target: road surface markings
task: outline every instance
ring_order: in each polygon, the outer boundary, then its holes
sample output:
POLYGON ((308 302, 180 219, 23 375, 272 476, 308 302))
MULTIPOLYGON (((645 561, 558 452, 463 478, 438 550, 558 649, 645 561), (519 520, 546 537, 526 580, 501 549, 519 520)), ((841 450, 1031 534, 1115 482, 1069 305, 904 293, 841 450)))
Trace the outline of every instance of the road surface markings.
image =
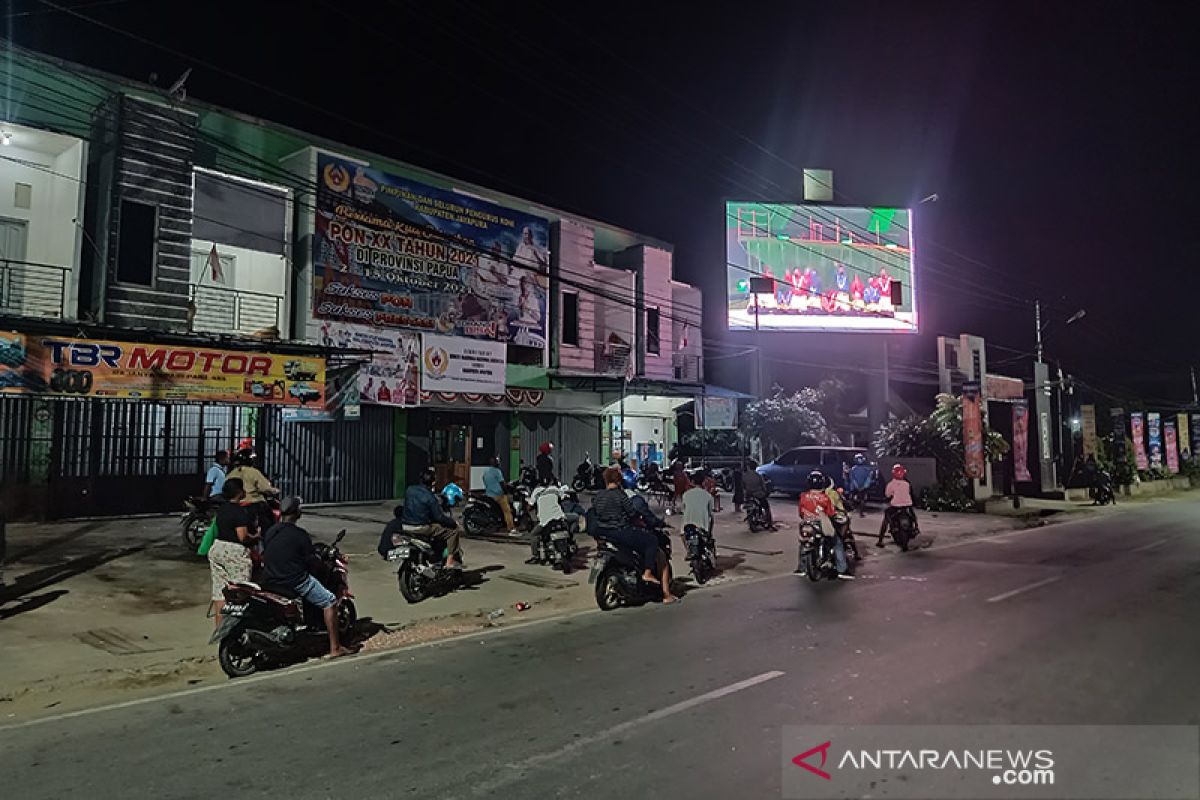
POLYGON ((1024 593, 1061 580, 1062 576, 1053 576, 988 598, 986 602, 992 603, 999 602, 1024 593))
POLYGON ((507 784, 525 780, 527 771, 547 762, 555 762, 564 757, 591 745, 620 736, 640 726, 660 720, 783 676, 785 672, 776 670, 760 674, 691 698, 655 711, 641 717, 621 723, 594 734, 576 739, 565 745, 552 751, 536 754, 521 761, 508 764, 504 773, 475 787, 472 792, 476 795, 489 795, 507 784))
POLYGON ((1162 539, 1133 549, 1129 552, 1135 553, 1147 551, 1160 546, 1168 542, 1168 539, 1162 539))

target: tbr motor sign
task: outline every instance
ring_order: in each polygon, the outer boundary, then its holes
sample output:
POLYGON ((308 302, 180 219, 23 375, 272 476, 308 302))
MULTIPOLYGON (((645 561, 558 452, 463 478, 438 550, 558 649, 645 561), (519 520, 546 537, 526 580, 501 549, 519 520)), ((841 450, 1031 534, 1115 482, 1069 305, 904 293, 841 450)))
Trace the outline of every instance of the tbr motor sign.
POLYGON ((88 397, 278 404, 323 407, 325 396, 325 361, 320 358, 254 353, 203 348, 48 337, 36 337, 0 332, 0 392, 9 393, 88 397))

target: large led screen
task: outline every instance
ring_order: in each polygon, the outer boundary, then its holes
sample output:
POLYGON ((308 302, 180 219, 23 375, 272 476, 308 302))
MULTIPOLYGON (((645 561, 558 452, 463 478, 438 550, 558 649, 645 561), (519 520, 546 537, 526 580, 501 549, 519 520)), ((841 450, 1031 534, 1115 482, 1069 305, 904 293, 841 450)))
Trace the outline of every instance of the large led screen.
POLYGON ((918 332, 912 244, 913 214, 908 209, 843 207, 740 202, 727 202, 726 239, 728 328, 735 330, 864 332, 918 332), (765 283, 751 278, 770 278, 765 283))

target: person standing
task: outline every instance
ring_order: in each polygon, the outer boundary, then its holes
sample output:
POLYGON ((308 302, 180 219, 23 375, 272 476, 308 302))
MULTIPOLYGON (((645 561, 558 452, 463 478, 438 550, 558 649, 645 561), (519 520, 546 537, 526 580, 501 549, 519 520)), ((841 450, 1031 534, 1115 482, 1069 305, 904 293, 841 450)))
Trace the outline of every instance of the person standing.
POLYGON ((249 512, 241 503, 246 496, 241 478, 231 477, 224 481, 223 492, 225 502, 220 505, 215 516, 216 536, 207 556, 210 565, 215 622, 217 628, 221 626, 224 603, 223 589, 230 583, 251 581, 253 563, 248 549, 257 544, 259 538, 249 512))
POLYGON ((211 499, 215 501, 222 499, 222 492, 229 463, 229 456, 226 450, 218 450, 214 457, 214 461, 206 473, 204 493, 202 496, 206 499, 211 499))
POLYGON ((501 462, 500 456, 494 456, 491 460, 489 467, 484 471, 482 478, 487 496, 497 503, 500 508, 507 531, 511 536, 517 533, 515 527, 511 505, 506 490, 506 483, 500 466, 501 462))
POLYGON ((557 477, 555 473, 553 455, 553 444, 549 442, 543 442, 539 448, 539 453, 536 460, 536 470, 539 485, 548 480, 557 482, 557 477))

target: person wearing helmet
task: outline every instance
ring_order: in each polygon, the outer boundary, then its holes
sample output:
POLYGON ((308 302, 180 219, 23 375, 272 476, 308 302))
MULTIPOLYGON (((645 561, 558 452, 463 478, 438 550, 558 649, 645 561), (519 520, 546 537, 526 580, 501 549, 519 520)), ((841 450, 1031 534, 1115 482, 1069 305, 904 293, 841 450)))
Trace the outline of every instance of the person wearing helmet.
POLYGON ((422 472, 419 483, 409 486, 406 491, 401 521, 403 531, 431 541, 443 544, 446 549, 445 569, 462 569, 462 564, 455 559, 459 549, 460 535, 455 520, 443 511, 441 503, 433 490, 436 484, 436 474, 433 467, 428 467, 422 472))
MULTIPOLYGON (((818 469, 810 472, 807 481, 807 490, 800 496, 799 510, 802 526, 805 521, 818 520, 827 516, 832 524, 836 526, 834 519, 837 510, 827 491, 831 484, 830 479, 818 469)), ((849 574, 843 535, 838 535, 833 536, 835 563, 839 578, 849 580, 854 578, 849 574)), ((799 575, 804 575, 804 567, 800 562, 794 572, 799 575)))
MULTIPOLYGON (((233 468, 227 474, 226 479, 236 478, 242 481, 245 493, 242 503, 247 509, 256 524, 256 531, 261 536, 274 522, 274 516, 267 502, 269 496, 277 495, 278 491, 270 482, 258 467, 257 454, 249 447, 239 447, 233 458, 233 468)), ((239 444, 246 445, 250 440, 244 440, 239 444)))
POLYGON ((875 472, 868 463, 865 454, 859 453, 854 456, 854 464, 850 469, 848 479, 848 490, 853 505, 857 506, 860 517, 865 516, 865 500, 867 493, 874 484, 875 472))
POLYGON ((543 481, 550 480, 557 483, 557 477, 554 470, 553 449, 553 444, 549 442, 544 442, 540 445, 538 455, 536 459, 537 485, 542 485, 543 481))
POLYGON ((742 477, 743 499, 748 503, 753 500, 761 503, 768 529, 776 530, 773 520, 769 500, 769 494, 765 480, 757 471, 758 464, 756 460, 749 457, 746 461, 746 467, 742 477))
POLYGON ((875 546, 884 547, 884 537, 889 529, 891 521, 897 513, 906 513, 913 517, 914 529, 916 522, 912 496, 912 488, 906 477, 906 469, 902 464, 896 463, 892 469, 892 480, 885 486, 885 495, 888 499, 889 504, 880 527, 878 540, 875 546))

